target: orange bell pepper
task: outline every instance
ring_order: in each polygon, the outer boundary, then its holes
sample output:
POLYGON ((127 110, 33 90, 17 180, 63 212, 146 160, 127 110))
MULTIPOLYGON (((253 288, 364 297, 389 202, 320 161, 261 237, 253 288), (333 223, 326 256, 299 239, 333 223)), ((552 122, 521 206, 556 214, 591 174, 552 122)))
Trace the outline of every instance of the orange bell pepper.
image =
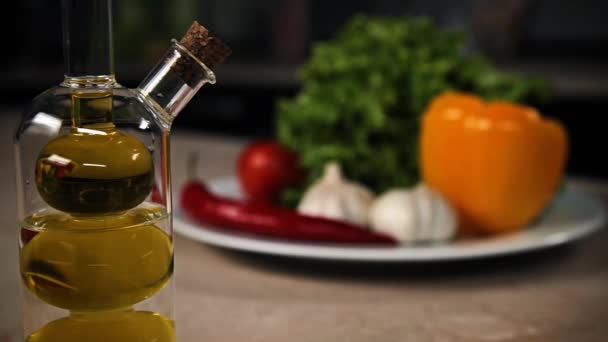
POLYGON ((566 130, 557 122, 543 117, 533 108, 506 102, 485 102, 473 95, 453 92, 446 92, 434 99, 423 116, 420 149, 420 161, 422 176, 425 182, 445 196, 459 213, 461 234, 489 234, 507 232, 523 228, 538 215, 553 197, 562 179, 568 150, 568 139, 566 130))

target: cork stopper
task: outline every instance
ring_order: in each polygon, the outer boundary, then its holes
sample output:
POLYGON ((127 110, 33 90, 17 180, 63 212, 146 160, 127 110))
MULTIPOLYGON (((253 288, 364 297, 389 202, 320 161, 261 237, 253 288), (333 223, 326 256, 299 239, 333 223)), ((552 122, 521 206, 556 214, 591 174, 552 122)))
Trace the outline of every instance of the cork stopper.
POLYGON ((224 44, 221 40, 211 35, 208 29, 207 29, 196 21, 194 21, 179 43, 206 65, 209 69, 213 70, 218 65, 222 63, 231 53, 231 49, 224 44))

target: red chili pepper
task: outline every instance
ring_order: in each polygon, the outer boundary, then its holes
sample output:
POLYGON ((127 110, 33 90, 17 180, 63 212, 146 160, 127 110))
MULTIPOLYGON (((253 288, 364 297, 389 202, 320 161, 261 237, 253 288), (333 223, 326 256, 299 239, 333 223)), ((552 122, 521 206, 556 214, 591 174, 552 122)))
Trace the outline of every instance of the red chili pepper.
POLYGON ((298 240, 340 243, 353 243, 396 244, 395 240, 387 236, 371 232, 350 224, 334 220, 303 215, 291 210, 256 202, 243 202, 236 200, 219 197, 209 192, 204 185, 198 182, 189 182, 184 186, 181 196, 181 206, 185 212, 200 223, 212 225, 249 233, 265 235, 271 237, 298 240))

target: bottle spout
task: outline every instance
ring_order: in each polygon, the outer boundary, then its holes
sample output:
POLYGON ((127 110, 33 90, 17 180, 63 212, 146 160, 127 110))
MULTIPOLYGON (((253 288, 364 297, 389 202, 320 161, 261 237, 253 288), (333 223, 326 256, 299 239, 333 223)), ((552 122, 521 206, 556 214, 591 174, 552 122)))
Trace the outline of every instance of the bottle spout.
POLYGON ((135 90, 139 99, 151 108, 165 127, 169 128, 172 122, 203 85, 207 83, 214 84, 216 80, 215 75, 212 69, 230 54, 230 50, 218 39, 210 35, 208 31, 195 21, 189 30, 181 41, 172 40, 172 45, 160 61, 135 90))

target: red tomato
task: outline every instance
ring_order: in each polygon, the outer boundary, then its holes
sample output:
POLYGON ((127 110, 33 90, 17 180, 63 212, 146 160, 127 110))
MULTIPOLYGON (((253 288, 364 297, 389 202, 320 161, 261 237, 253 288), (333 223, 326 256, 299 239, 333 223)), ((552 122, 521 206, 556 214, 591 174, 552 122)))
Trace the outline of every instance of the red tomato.
POLYGON ((303 179, 303 175, 302 171, 299 167, 297 157, 294 153, 274 141, 260 141, 248 145, 241 153, 238 160, 238 174, 241 188, 250 200, 257 201, 270 202, 275 200, 281 190, 288 186, 297 184, 303 179))

